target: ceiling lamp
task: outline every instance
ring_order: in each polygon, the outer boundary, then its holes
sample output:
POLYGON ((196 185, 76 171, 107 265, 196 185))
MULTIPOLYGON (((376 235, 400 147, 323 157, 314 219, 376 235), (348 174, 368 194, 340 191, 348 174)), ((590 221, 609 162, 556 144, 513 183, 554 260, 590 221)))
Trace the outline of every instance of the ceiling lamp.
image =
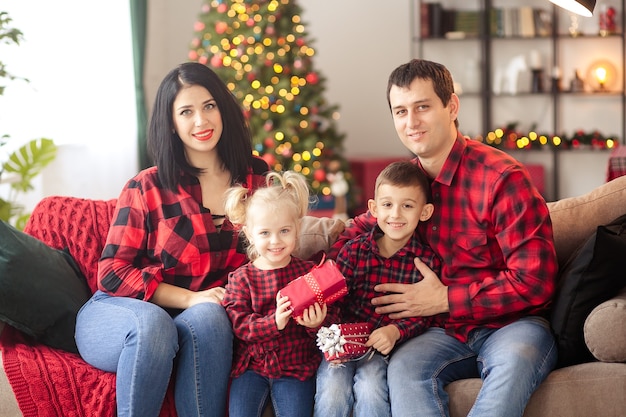
POLYGON ((591 17, 593 13, 594 8, 596 4, 596 0, 551 0, 549 1, 567 10, 585 17, 591 17))

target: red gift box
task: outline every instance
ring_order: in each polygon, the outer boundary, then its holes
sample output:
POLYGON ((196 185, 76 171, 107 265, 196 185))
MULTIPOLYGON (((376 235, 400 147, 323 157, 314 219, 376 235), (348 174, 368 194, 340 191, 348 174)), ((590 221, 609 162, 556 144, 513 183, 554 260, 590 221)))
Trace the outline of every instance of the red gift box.
POLYGON ((354 323, 334 324, 329 327, 322 327, 317 334, 317 344, 327 361, 338 361, 343 362, 364 357, 373 349, 365 345, 373 329, 372 324, 365 322, 358 323, 354 323))
POLYGON ((281 296, 287 296, 291 303, 292 317, 297 318, 301 317, 304 310, 316 303, 329 305, 346 295, 348 293, 345 278, 338 269, 334 261, 330 260, 326 260, 316 266, 308 273, 295 279, 282 289, 280 291, 281 296))

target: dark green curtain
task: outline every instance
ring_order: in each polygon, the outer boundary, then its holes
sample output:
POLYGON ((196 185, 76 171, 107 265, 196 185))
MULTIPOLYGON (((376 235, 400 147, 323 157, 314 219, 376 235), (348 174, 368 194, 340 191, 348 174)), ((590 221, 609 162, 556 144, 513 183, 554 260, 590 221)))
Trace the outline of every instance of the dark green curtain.
POLYGON ((130 0, 131 27, 133 47, 134 76, 137 116, 138 159, 140 169, 146 168, 152 165, 147 153, 146 142, 147 121, 144 86, 144 73, 145 51, 147 27, 147 0, 130 0))

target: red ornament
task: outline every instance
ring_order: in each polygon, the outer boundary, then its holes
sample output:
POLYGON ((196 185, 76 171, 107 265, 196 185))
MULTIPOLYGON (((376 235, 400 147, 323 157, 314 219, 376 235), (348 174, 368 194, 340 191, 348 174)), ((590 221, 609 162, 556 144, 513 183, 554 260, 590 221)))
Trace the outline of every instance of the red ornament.
POLYGON ((253 72, 249 72, 247 75, 247 78, 249 82, 251 82, 255 80, 256 76, 257 75, 253 72))
POLYGON ((197 21, 194 25, 194 31, 199 32, 203 31, 205 29, 205 25, 203 22, 197 21))
POLYGON ((210 61, 211 65, 212 66, 218 68, 218 67, 222 67, 223 64, 222 59, 219 55, 213 55, 210 61))
POLYGON ((270 148, 274 148, 274 142, 273 138, 269 137, 267 137, 264 141, 264 143, 265 147, 270 148))
POLYGON ((296 41, 296 45, 300 46, 300 47, 304 45, 305 43, 304 39, 302 38, 297 38, 296 41))
POLYGON ((208 59, 209 58, 205 56, 201 56, 198 58, 198 62, 204 65, 207 65, 208 59))
POLYGON ((266 153, 261 156, 262 159, 271 167, 276 163, 276 159, 273 154, 269 153, 266 153))
POLYGON ((196 51, 194 50, 192 50, 188 52, 188 57, 190 61, 196 61, 198 59, 198 55, 196 51))
POLYGON ((219 13, 224 13, 226 12, 228 8, 226 4, 225 3, 221 3, 218 7, 217 9, 219 13))
POLYGON ((322 169, 318 169, 314 171, 314 179, 319 182, 323 182, 326 178, 326 172, 322 169))
POLYGON ((225 22, 220 21, 216 23, 215 28, 216 33, 221 34, 222 34, 227 30, 228 26, 226 22, 225 22))
POLYGON ((312 73, 307 74, 305 78, 307 82, 314 85, 318 83, 319 79, 318 75, 314 72, 310 72, 312 73))

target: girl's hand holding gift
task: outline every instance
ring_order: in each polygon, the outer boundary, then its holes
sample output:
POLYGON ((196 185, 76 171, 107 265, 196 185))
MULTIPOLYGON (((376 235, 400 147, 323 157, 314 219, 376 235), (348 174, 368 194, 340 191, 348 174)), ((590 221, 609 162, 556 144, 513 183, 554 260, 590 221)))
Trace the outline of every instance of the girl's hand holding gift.
POLYGON ((277 309, 276 307, 275 318, 278 330, 283 330, 286 326, 292 314, 292 312, 290 308, 291 304, 288 297, 281 297, 279 292, 276 297, 277 309))
POLYGON ((316 302, 315 304, 309 307, 303 311, 302 316, 296 319, 299 324, 306 327, 311 328, 316 328, 320 326, 323 322, 327 314, 327 306, 324 302, 320 307, 320 304, 316 302))

